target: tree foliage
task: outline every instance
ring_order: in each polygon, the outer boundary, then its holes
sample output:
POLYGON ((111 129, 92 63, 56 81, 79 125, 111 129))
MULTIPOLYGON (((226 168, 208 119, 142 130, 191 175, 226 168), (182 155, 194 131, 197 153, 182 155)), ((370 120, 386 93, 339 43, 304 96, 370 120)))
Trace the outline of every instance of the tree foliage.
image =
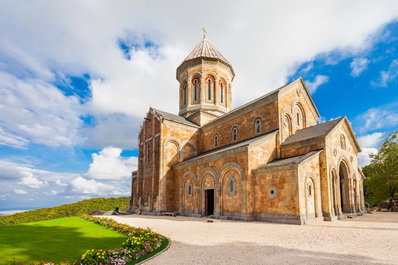
POLYGON ((369 156, 372 158, 371 163, 363 168, 363 171, 366 177, 365 184, 367 198, 379 202, 384 201, 387 199, 391 199, 398 195, 398 130, 388 136, 384 141, 380 147, 377 154, 371 155, 369 156))

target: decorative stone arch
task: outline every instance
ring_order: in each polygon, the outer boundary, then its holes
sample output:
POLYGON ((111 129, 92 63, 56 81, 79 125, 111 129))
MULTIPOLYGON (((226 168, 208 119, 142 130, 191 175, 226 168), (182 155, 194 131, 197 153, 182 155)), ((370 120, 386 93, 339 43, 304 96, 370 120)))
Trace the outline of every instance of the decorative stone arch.
POLYGON ((225 105, 226 105, 226 97, 228 88, 227 87, 227 83, 224 78, 220 78, 219 83, 218 81, 218 86, 220 89, 220 104, 225 105))
POLYGON ((319 217, 318 209, 320 205, 319 204, 318 200, 319 194, 319 187, 318 189, 319 184, 315 177, 314 177, 313 173, 307 173, 304 184, 305 192, 305 199, 306 215, 307 219, 315 217, 319 217))
POLYGON ((192 74, 189 81, 191 82, 189 82, 191 89, 191 100, 193 103, 197 103, 201 101, 201 88, 202 76, 200 73, 196 72, 197 73, 192 74))
POLYGON ((213 145, 214 147, 218 147, 220 144, 220 134, 217 132, 215 132, 212 137, 213 141, 213 145))
POLYGON ((244 170, 241 165, 235 162, 227 162, 220 168, 219 173, 218 175, 220 179, 219 183, 221 183, 220 189, 222 188, 222 184, 224 180, 225 173, 230 169, 235 170, 240 174, 241 179, 242 199, 242 207, 241 211, 242 213, 246 213, 247 207, 247 201, 246 182, 246 175, 244 170))
POLYGON ((198 184, 201 183, 206 172, 207 171, 208 171, 214 176, 216 181, 215 183, 217 182, 218 184, 218 178, 219 180, 217 172, 213 169, 215 168, 209 167, 203 167, 205 168, 201 169, 200 173, 198 174, 197 181, 198 184))
POLYGON ((292 117, 292 116, 291 112, 287 109, 283 109, 281 115, 281 130, 282 132, 281 136, 282 138, 282 142, 287 139, 287 138, 293 134, 292 117))
POLYGON ((181 142, 178 138, 173 137, 169 137, 165 139, 163 147, 163 158, 161 178, 162 184, 162 202, 161 209, 166 210, 166 206, 167 182, 166 168, 168 163, 167 158, 167 150, 168 150, 167 146, 169 143, 173 143, 177 146, 178 161, 180 161, 181 157, 180 158, 181 142))
POLYGON ((181 95, 181 101, 180 101, 182 106, 187 106, 188 104, 188 83, 187 79, 184 79, 181 83, 180 91, 181 95))
POLYGON ((352 213, 353 211, 353 205, 351 199, 351 195, 352 191, 351 186, 351 180, 352 182, 350 171, 349 160, 344 156, 343 156, 339 159, 338 166, 338 174, 339 182, 340 198, 341 212, 344 213, 352 213))
POLYGON ((233 124, 235 125, 232 125, 230 130, 231 134, 231 138, 232 142, 237 142, 239 139, 239 132, 240 126, 237 124, 233 124))
POLYGON ((188 179, 192 178, 193 188, 192 193, 193 191, 192 197, 194 197, 196 196, 195 192, 195 188, 197 185, 196 181, 196 177, 195 173, 191 171, 188 171, 184 173, 180 180, 180 205, 179 203, 180 212, 184 212, 185 208, 185 203, 186 187, 186 183, 188 180, 188 179))
POLYGON ((201 211, 202 215, 206 215, 210 214, 207 211, 207 206, 208 206, 206 202, 207 198, 206 199, 207 193, 206 195, 207 190, 213 190, 213 204, 213 213, 214 215, 218 215, 218 210, 217 212, 218 206, 218 179, 215 174, 214 176, 215 171, 207 169, 208 170, 201 170, 204 172, 200 175, 199 179, 202 202, 199 210, 201 211), (205 187, 205 183, 208 178, 211 178, 213 181, 213 187, 205 187))
POLYGON ((254 127, 254 135, 258 135, 262 133, 262 123, 264 119, 263 119, 262 115, 256 115, 253 120, 252 123, 254 125, 253 129, 254 127))
POLYGON ((205 81, 205 92, 206 98, 205 96, 205 101, 210 102, 214 102, 215 96, 215 91, 216 83, 215 78, 213 75, 209 74, 207 74, 204 81, 205 81))
POLYGON ((300 100, 299 98, 295 98, 292 103, 292 117, 295 122, 293 122, 294 126, 297 129, 295 130, 306 128, 306 114, 303 105, 300 100))
POLYGON ((197 151, 196 144, 192 141, 189 140, 187 141, 182 142, 182 147, 180 151, 181 152, 180 157, 181 161, 182 161, 190 157, 197 155, 197 151), (186 157, 184 157, 184 149, 187 148, 191 148, 192 150, 192 156, 186 157))

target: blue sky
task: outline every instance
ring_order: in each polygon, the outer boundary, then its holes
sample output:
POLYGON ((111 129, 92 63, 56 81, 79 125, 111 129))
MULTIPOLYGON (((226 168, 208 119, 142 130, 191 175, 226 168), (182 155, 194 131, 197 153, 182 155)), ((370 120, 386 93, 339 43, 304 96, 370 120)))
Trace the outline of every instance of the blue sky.
POLYGON ((129 195, 130 174, 137 166, 137 136, 142 119, 150 106, 174 113, 178 111, 178 83, 175 79, 175 69, 202 38, 201 28, 206 25, 208 32, 207 37, 233 65, 236 75, 233 85, 233 100, 235 108, 299 77, 303 77, 322 116, 322 122, 347 115, 364 151, 358 156, 361 166, 370 162, 368 154, 376 152, 378 145, 387 134, 398 129, 398 92, 397 87, 398 65, 398 4, 394 1, 383 1, 383 5, 376 1, 301 1, 297 3, 289 1, 253 1, 251 5, 242 5, 240 1, 229 1, 228 5, 207 0, 198 8, 193 1, 170 1, 163 3, 152 1, 68 1, 64 3, 51 1, 3 1, 0 6, 0 147, 0 209, 28 209, 59 205, 88 198, 129 195), (189 12, 194 5, 200 17, 189 12))

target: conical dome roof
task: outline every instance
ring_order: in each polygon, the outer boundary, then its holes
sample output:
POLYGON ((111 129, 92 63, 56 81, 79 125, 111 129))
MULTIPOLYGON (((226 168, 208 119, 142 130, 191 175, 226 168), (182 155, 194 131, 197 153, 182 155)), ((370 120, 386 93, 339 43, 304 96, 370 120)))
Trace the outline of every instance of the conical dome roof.
POLYGON ((224 63, 232 68, 231 64, 228 61, 209 41, 205 38, 193 49, 193 50, 184 60, 181 64, 181 65, 187 61, 197 58, 204 58, 217 59, 224 63))

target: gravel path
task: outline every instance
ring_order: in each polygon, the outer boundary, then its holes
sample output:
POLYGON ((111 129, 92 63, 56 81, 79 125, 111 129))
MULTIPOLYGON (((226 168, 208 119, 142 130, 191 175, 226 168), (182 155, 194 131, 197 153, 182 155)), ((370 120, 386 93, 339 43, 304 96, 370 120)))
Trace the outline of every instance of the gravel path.
POLYGON ((149 227, 159 233, 171 238, 172 243, 170 249, 145 264, 398 264, 398 213, 374 213, 352 219, 332 222, 321 222, 316 224, 300 226, 254 222, 222 221, 216 220, 210 224, 206 218, 142 216, 111 216, 117 221, 137 227, 149 227))

